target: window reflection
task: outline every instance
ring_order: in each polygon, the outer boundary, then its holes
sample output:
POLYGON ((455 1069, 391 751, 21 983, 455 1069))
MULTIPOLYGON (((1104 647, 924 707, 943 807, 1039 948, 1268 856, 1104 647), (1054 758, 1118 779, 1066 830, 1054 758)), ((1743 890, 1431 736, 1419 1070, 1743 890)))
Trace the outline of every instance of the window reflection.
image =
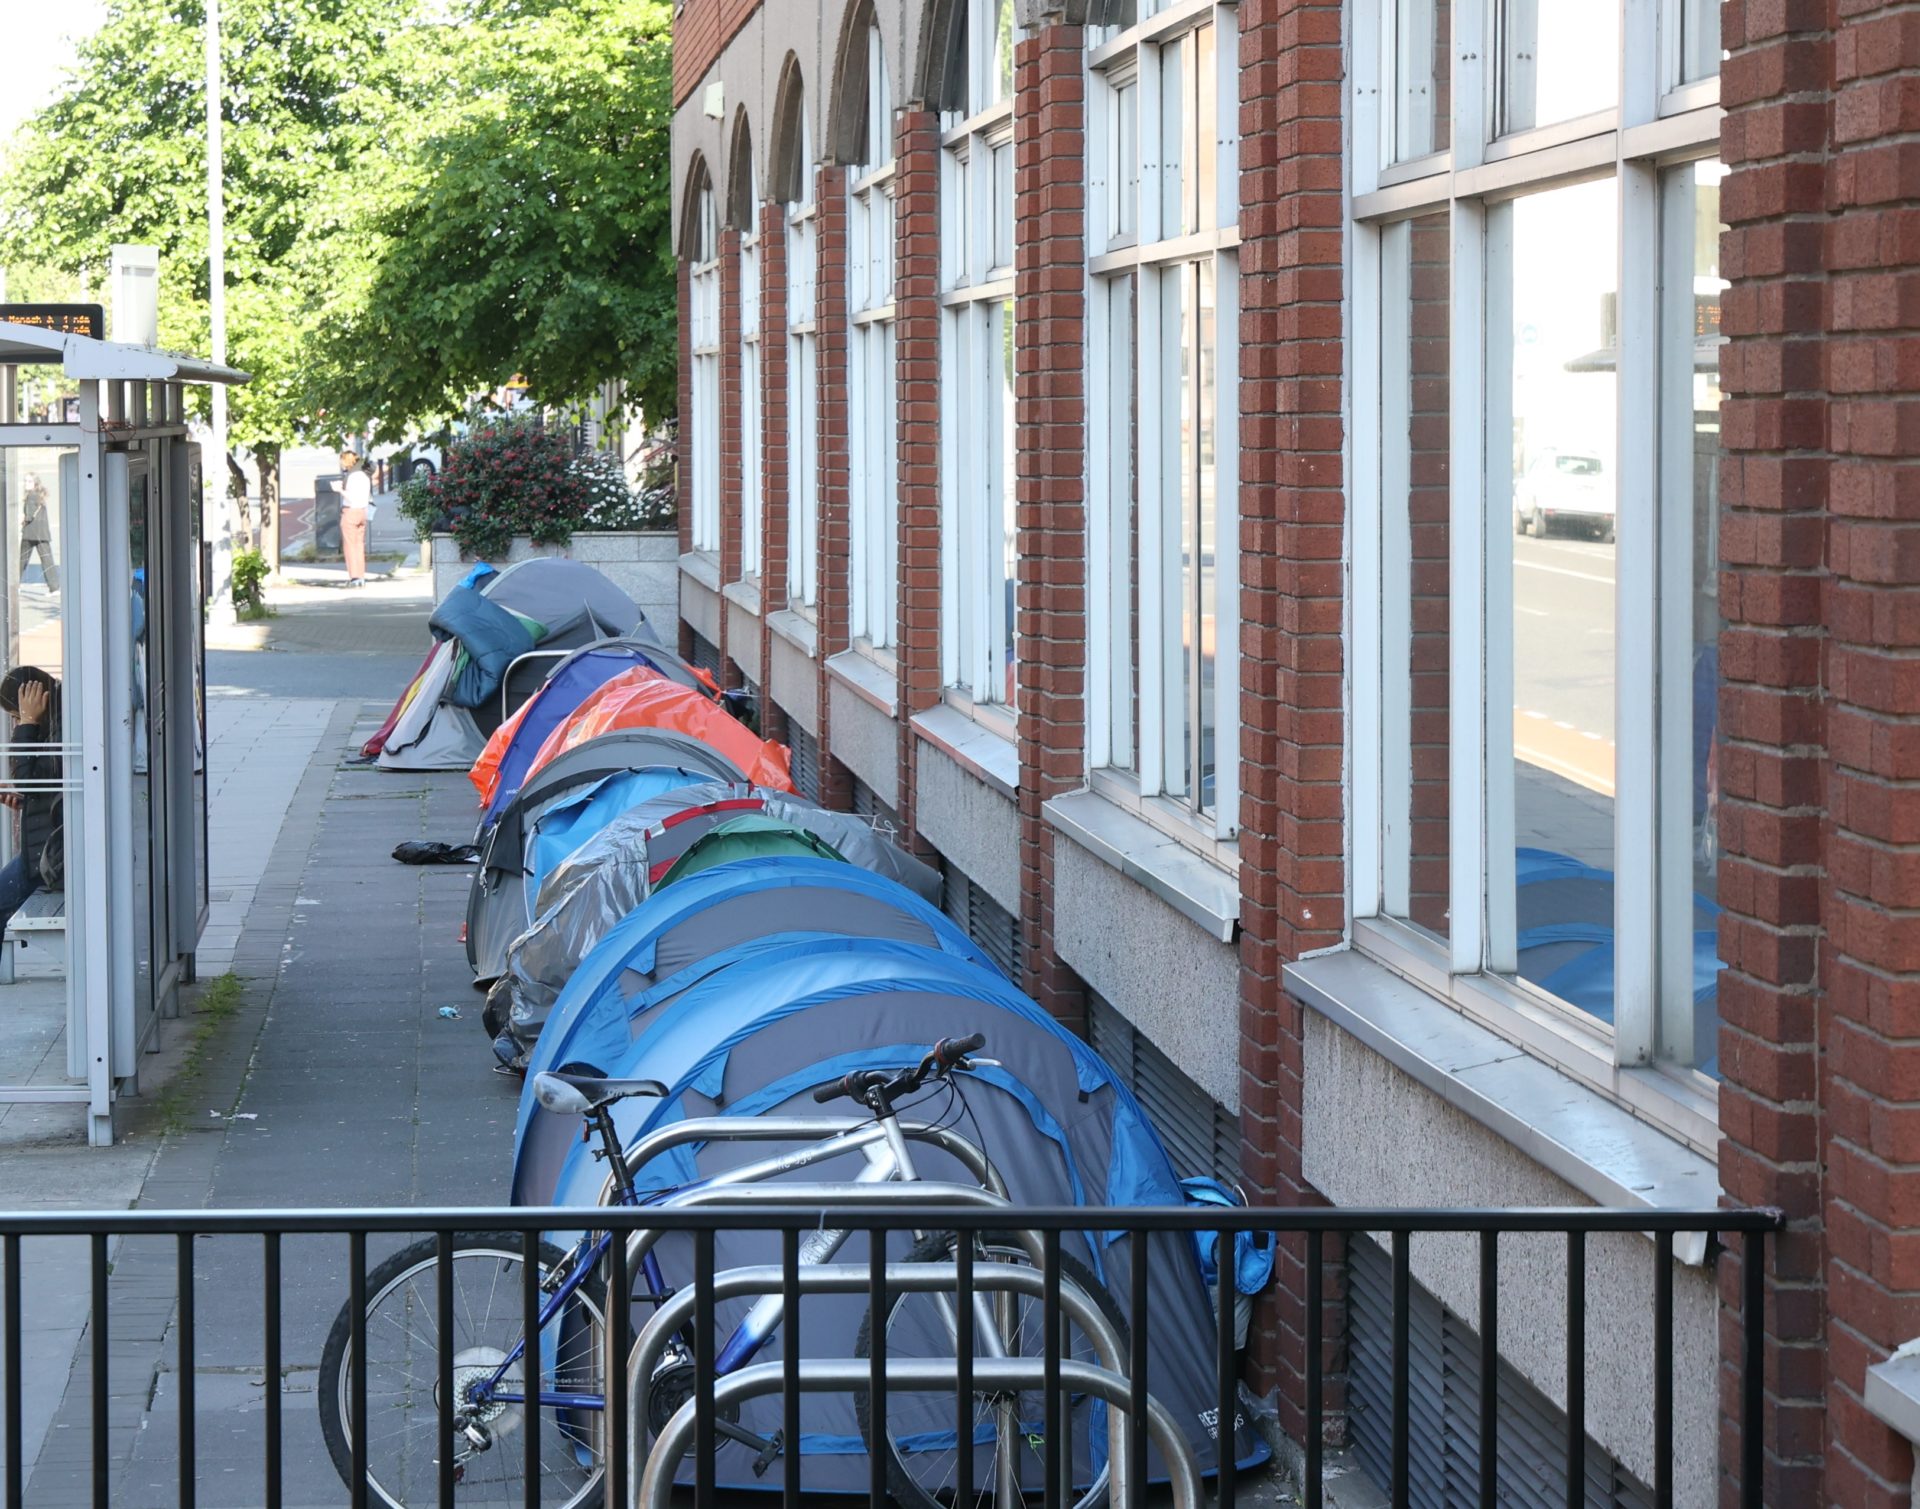
POLYGON ((1503 84, 1501 134, 1517 132, 1600 111, 1617 104, 1620 6, 1575 0, 1507 0, 1501 11, 1503 84))

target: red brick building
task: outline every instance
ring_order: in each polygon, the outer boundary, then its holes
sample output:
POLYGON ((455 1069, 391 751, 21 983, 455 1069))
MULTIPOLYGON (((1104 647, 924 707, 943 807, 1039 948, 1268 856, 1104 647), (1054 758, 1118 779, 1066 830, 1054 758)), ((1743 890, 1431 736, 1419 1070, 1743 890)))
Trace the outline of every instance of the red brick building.
MULTIPOLYGON (((1914 1472, 1895 1373, 1868 1374, 1920 1330, 1920 527, 1920 6, 1640 0, 1555 6, 1524 0, 680 0, 674 160, 682 276, 682 646, 757 696, 811 794, 870 813, 945 869, 949 908, 1039 1001, 1087 1034, 1142 1097, 1184 1161, 1273 1202, 1357 1205, 1778 1205, 1790 1220, 1767 1274, 1767 1503, 1903 1504, 1914 1472)), ((1651 1240, 1590 1243, 1589 1503, 1640 1503, 1650 1476, 1651 1240)), ((1739 1246, 1698 1245, 1675 1262, 1677 1502, 1725 1501, 1735 1491, 1739 1246)), ((1567 1389, 1554 1249, 1513 1243, 1500 1321, 1504 1397, 1548 1431, 1567 1389)), ((1379 1452, 1380 1257, 1354 1240, 1329 1315, 1337 1436, 1369 1471, 1379 1452)), ((1248 1384, 1284 1436, 1300 1436, 1303 1284, 1296 1245, 1258 1316, 1248 1384)), ((1414 1244, 1420 1325, 1443 1353, 1477 1324, 1471 1255, 1438 1238, 1414 1244)), ((1467 1433, 1435 1376, 1427 1454, 1467 1433)))

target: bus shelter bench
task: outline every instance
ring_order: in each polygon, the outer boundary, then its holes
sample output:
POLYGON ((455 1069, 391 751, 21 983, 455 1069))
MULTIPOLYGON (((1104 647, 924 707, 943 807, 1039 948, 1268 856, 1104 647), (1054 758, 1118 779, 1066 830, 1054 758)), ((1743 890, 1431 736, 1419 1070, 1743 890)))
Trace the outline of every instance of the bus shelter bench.
POLYGON ((27 899, 8 922, 0 948, 0 981, 9 982, 18 979, 62 978, 66 975, 67 953, 66 930, 66 899, 63 891, 39 890, 27 899))

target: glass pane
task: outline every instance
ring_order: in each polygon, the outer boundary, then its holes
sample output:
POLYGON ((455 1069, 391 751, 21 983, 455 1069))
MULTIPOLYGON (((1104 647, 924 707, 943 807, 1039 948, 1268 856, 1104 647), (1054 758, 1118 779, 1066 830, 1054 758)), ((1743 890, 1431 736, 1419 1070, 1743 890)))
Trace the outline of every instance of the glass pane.
POLYGON ((1138 223, 1139 155, 1138 86, 1130 82, 1115 92, 1114 161, 1110 169, 1109 183, 1113 201, 1109 222, 1111 235, 1118 240, 1137 235, 1138 223))
POLYGON ((1588 0, 1506 0, 1501 15, 1503 30, 1504 105, 1501 134, 1512 133, 1603 110, 1617 104, 1620 6, 1588 0))
POLYGON ((1214 267, 1210 260, 1199 263, 1195 270, 1194 365, 1197 382, 1197 403, 1194 492, 1196 500, 1194 637, 1198 694, 1193 714, 1197 749, 1196 805, 1203 813, 1214 809, 1216 762, 1217 549, 1216 442, 1217 382, 1214 267))
POLYGON ((1393 116, 1392 161, 1404 161, 1445 149, 1450 145, 1450 38, 1451 0, 1396 0, 1393 72, 1396 82, 1393 116))
POLYGON ((1109 635, 1110 761, 1117 769, 1137 769, 1139 630, 1139 516, 1136 465, 1137 400, 1134 303, 1137 274, 1130 273, 1107 284, 1107 362, 1111 424, 1108 433, 1107 481, 1111 555, 1107 567, 1110 585, 1112 622, 1109 635))
MULTIPOLYGON (((32 723, 18 694, 0 697, 9 744, 5 775, 11 810, 0 814, 0 928, 35 890, 62 887, 66 868, 61 792, 65 769, 58 747, 63 737, 60 684, 65 676, 63 568, 66 560, 64 519, 78 500, 77 454, 70 450, 25 448, 0 451, 0 481, 4 484, 7 570, 5 574, 5 670, 48 685, 48 712, 32 723)), ((22 964, 22 984, 8 991, 10 1007, 25 1007, 34 992, 43 990, 48 1008, 62 1007, 66 996, 57 981, 29 978, 25 968, 22 964)), ((133 834, 144 908, 145 833, 133 834)))
POLYGON ((1493 295, 1511 300, 1513 562, 1511 623, 1514 835, 1518 849, 1515 904, 1518 974, 1609 1022, 1612 1014, 1614 800, 1616 397, 1612 336, 1617 240, 1616 183, 1599 181, 1520 199, 1511 207, 1513 284, 1493 295))
POLYGON ((1678 0, 1681 50, 1681 67, 1680 82, 1685 83, 1715 76, 1719 73, 1724 54, 1720 29, 1720 6, 1717 0, 1678 0))
POLYGON ((1180 234, 1187 228, 1183 187, 1185 167, 1192 161, 1185 130, 1188 96, 1185 39, 1169 43, 1161 49, 1160 176, 1160 239, 1180 234))
POLYGON ((132 637, 130 702, 132 733, 132 814, 128 846, 131 857, 135 1019, 151 1007, 157 966, 152 865, 156 852, 154 831, 161 805, 154 800, 159 750, 149 738, 149 719, 162 657, 153 643, 147 605, 147 557, 150 533, 158 514, 157 501, 150 499, 151 479, 143 469, 130 476, 128 504, 128 559, 130 578, 118 587, 130 596, 132 637))
POLYGON ((1385 436, 1390 449, 1385 473, 1393 493, 1384 502, 1393 511, 1384 545, 1389 654, 1404 660, 1405 673, 1389 679, 1382 736, 1391 757, 1405 748, 1406 790, 1389 794, 1387 909, 1439 936, 1448 937, 1450 917, 1450 490, 1449 486, 1450 250, 1448 216, 1443 212, 1416 220, 1405 230, 1386 293, 1392 306, 1387 327, 1405 343, 1405 372, 1396 370, 1396 353, 1388 353, 1389 371, 1400 385, 1387 399, 1395 432, 1385 436))
POLYGON ((983 106, 1011 98, 1014 90, 1013 0, 992 0, 997 13, 994 24, 990 68, 988 80, 989 90, 983 106))
POLYGON ((1201 505, 1198 483, 1201 441, 1198 425, 1200 405, 1198 270, 1193 264, 1174 269, 1167 275, 1175 285, 1178 304, 1177 454, 1179 637, 1168 675, 1165 711, 1177 759, 1169 759, 1165 785, 1169 795, 1190 796, 1195 792, 1195 708, 1201 627, 1199 620, 1201 505))
POLYGON ((1217 95, 1218 87, 1214 26, 1209 25, 1198 28, 1192 35, 1190 44, 1194 54, 1194 105, 1184 128, 1194 150, 1188 160, 1194 164, 1189 228, 1210 230, 1218 225, 1217 149, 1218 145, 1217 95))
POLYGON ((1717 756, 1720 612, 1718 601, 1719 480, 1721 471, 1720 304, 1727 283, 1719 268, 1721 163, 1703 162, 1672 170, 1663 186, 1669 288, 1685 291, 1662 312, 1668 380, 1663 386, 1664 507, 1679 507, 1688 521, 1687 600, 1671 622, 1687 635, 1683 662, 1663 645, 1663 661, 1681 683, 1690 728, 1676 740, 1687 753, 1685 774, 1665 789, 1684 802, 1684 817, 1661 823, 1661 842, 1686 848, 1662 857, 1673 892, 1662 929, 1671 939, 1662 996, 1668 1014, 1661 1037, 1664 1054, 1718 1076, 1717 929, 1719 762, 1717 756))
POLYGON ((1000 563, 1004 609, 1004 629, 1000 651, 1005 669, 1003 685, 993 695, 1011 706, 1015 701, 1016 625, 1016 588, 1018 553, 1015 442, 1016 429, 1015 306, 1011 299, 999 305, 1000 339, 998 343, 1002 475, 999 517, 1002 549, 1000 563))
POLYGON ((1014 258, 1013 146, 1010 141, 992 148, 994 208, 994 245, 992 266, 996 269, 1011 268, 1014 258))

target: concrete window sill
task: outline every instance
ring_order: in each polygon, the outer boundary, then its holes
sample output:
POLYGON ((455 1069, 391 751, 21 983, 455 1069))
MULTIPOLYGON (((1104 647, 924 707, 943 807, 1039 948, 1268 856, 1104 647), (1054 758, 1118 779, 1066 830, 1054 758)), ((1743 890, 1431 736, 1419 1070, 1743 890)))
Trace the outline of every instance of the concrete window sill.
POLYGON ((911 722, 917 736, 944 752, 960 766, 1009 801, 1015 800, 1019 785, 1019 760, 1016 746, 950 706, 940 705, 915 715, 911 722))
MULTIPOLYGON (((1429 1090, 1604 1207, 1703 1211, 1715 1208, 1721 1200, 1716 1164, 1594 1090, 1517 1047, 1379 963, 1351 949, 1301 960, 1284 967, 1282 981, 1290 993, 1429 1090)), ((1705 1260, 1704 1235, 1676 1237, 1675 1257, 1694 1266, 1705 1260)))
POLYGON ((858 649, 849 649, 829 658, 826 663, 828 672, 857 695, 890 718, 895 718, 897 709, 896 684, 893 676, 868 654, 858 649))
POLYGON ((679 563, 682 573, 714 593, 718 593, 721 589, 719 570, 716 558, 709 553, 697 551, 691 551, 680 554, 679 563))
POLYGON ((818 630, 814 622, 792 609, 784 609, 768 616, 766 621, 769 629, 799 650, 810 659, 817 655, 818 630))
POLYGON ((1220 868, 1143 820, 1090 790, 1057 797, 1043 804, 1042 815, 1059 833, 1138 883, 1222 943, 1233 941, 1239 918, 1238 874, 1220 868))
POLYGON ((757 582, 743 580, 730 583, 724 587, 721 594, 725 599, 757 617, 761 614, 761 596, 757 582))

